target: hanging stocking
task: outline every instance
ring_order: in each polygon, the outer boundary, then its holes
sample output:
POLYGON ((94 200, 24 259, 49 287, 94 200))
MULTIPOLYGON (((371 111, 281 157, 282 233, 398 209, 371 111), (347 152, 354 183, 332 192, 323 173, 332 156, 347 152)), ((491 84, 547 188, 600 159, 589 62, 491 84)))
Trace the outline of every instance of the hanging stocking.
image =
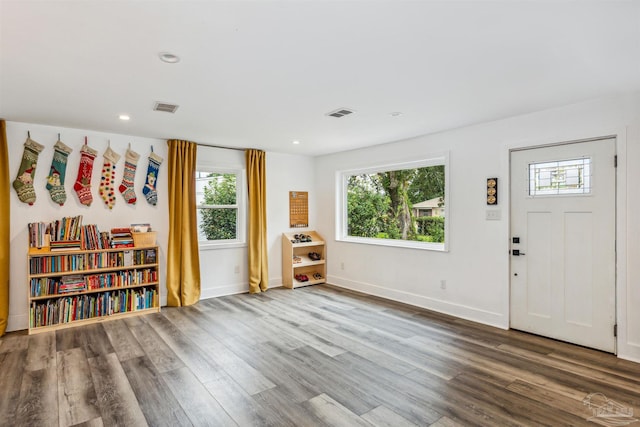
POLYGON ((80 201, 83 205, 90 206, 93 200, 91 192, 91 180, 93 168, 93 163, 97 153, 96 149, 90 148, 87 144, 87 139, 85 136, 85 143, 81 149, 81 156, 77 179, 74 185, 74 189, 76 192, 80 201))
POLYGON ((133 151, 129 148, 125 155, 125 162, 123 178, 119 190, 128 204, 135 204, 137 200, 134 188, 135 172, 136 174, 137 163, 139 159, 139 154, 133 151))
POLYGON ((23 155, 16 180, 13 181, 13 186, 16 191, 20 201, 33 205, 36 199, 36 194, 33 185, 33 180, 35 173, 39 153, 44 149, 44 146, 30 139, 30 135, 24 144, 24 150, 23 155))
POLYGON ((47 181, 46 187, 50 194, 52 200, 62 206, 63 206, 66 200, 66 194, 64 186, 66 171, 68 156, 72 151, 72 149, 64 144, 59 139, 54 146, 54 154, 52 163, 47 181))
POLYGON ((152 151, 149 157, 149 161, 147 174, 146 181, 145 185, 143 189, 143 193, 146 199, 150 204, 155 206, 157 203, 157 198, 156 183, 160 165, 164 159, 154 153, 152 147, 152 151))
POLYGON ((109 145, 104 155, 104 161, 102 170, 101 181, 99 187, 99 193, 107 207, 111 209, 115 206, 115 198, 114 183, 116 163, 118 162, 121 156, 113 151, 109 145))

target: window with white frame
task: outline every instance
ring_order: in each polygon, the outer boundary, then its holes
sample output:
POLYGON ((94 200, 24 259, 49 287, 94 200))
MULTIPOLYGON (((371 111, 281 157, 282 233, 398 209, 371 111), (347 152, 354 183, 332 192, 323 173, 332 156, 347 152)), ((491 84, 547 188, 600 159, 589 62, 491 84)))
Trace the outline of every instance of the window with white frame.
POLYGON ((422 249, 447 250, 448 224, 448 180, 447 155, 443 154, 422 160, 339 172, 338 180, 341 191, 341 199, 337 235, 338 240, 381 245, 418 248, 422 249))
POLYGON ((240 243, 244 241, 244 200, 242 188, 242 171, 214 170, 197 170, 196 175, 196 193, 198 234, 200 243, 240 243))

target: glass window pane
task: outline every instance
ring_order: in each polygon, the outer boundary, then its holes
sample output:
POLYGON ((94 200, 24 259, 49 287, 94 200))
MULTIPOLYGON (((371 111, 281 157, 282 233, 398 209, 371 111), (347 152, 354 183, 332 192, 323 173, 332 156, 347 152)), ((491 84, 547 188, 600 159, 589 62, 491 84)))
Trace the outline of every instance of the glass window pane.
POLYGON ((237 177, 235 173, 223 173, 199 171, 196 174, 196 202, 198 206, 197 214, 199 241, 237 240, 238 236, 238 229, 237 185, 237 177), (216 208, 200 207, 204 205, 215 205, 216 208))
POLYGON ((564 160, 560 161, 535 163, 529 164, 529 195, 534 196, 562 195, 573 194, 589 194, 591 191, 591 172, 590 168, 591 158, 579 158, 581 159, 564 160))
POLYGON ((199 205, 203 204, 216 205, 225 205, 229 204, 236 205, 236 175, 228 173, 221 173, 199 172, 196 173, 196 203, 199 205))
POLYGON ((197 209, 197 218, 199 226, 199 240, 232 240, 237 238, 237 208, 220 208, 216 209, 208 208, 197 209))
POLYGON ((444 165, 438 165, 413 169, 395 170, 358 174, 346 176, 347 200, 347 235, 354 237, 406 240, 440 243, 445 242, 445 192, 445 174, 444 165))

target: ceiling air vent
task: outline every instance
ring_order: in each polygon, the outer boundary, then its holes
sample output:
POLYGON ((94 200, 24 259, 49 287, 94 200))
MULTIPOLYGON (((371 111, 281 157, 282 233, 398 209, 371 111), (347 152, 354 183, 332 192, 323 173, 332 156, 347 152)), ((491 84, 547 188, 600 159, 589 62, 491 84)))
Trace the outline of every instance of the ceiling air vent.
POLYGON ((340 118, 353 113, 354 111, 344 108, 342 108, 328 113, 325 115, 333 117, 340 118))
POLYGON ((171 113, 175 113, 179 106, 177 105, 166 103, 160 102, 156 102, 154 107, 154 111, 158 111, 171 113))

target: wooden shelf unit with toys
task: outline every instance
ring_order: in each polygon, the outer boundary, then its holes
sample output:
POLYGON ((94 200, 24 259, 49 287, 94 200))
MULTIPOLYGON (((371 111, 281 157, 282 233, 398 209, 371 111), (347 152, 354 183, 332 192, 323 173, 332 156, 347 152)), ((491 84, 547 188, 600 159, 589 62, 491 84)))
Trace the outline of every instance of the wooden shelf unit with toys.
POLYGON ((283 286, 293 289, 298 287, 323 283, 326 283, 326 247, 324 239, 315 231, 298 231, 289 233, 283 233, 282 240, 282 276, 283 286))
POLYGON ((29 335, 86 324, 160 311, 159 262, 159 248, 154 239, 144 239, 144 245, 135 244, 129 247, 111 247, 111 244, 101 243, 96 246, 86 244, 89 240, 85 234, 90 229, 82 227, 79 234, 82 245, 77 248, 72 246, 52 247, 50 235, 46 234, 35 241, 31 237, 28 258, 28 275, 29 335))

